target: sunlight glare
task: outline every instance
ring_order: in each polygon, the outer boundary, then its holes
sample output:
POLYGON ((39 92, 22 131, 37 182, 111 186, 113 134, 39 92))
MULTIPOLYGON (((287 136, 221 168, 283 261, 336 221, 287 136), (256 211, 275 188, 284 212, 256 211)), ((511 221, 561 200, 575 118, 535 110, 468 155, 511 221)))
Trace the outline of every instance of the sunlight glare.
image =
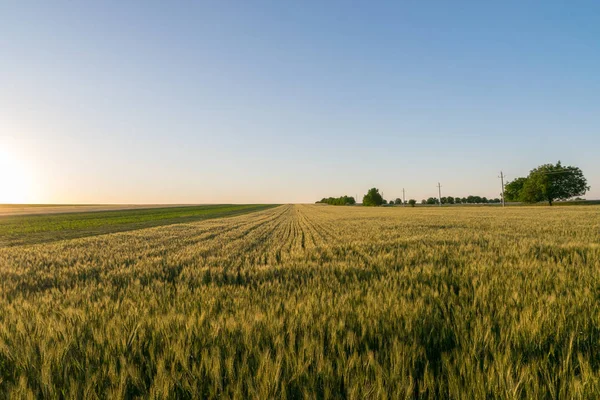
POLYGON ((10 149, 0 148, 0 204, 22 204, 31 202, 31 191, 32 187, 30 177, 26 167, 10 149))

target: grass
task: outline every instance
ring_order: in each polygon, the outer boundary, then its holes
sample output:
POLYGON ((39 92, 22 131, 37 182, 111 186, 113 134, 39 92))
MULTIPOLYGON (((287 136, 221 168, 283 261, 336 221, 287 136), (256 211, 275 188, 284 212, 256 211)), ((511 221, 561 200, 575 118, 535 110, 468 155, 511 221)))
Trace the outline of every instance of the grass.
POLYGON ((205 206, 190 206, 106 211, 78 212, 63 214, 29 215, 0 217, 0 246, 6 246, 46 242, 139 229, 163 225, 196 221, 205 219, 237 215, 273 207, 272 205, 207 205, 205 206))
POLYGON ((0 398, 311 398, 542 399, 593 398, 600 397, 600 294, 600 207, 526 207, 408 208, 322 207, 306 205, 272 208, 244 215, 43 244, 0 248, 0 398))

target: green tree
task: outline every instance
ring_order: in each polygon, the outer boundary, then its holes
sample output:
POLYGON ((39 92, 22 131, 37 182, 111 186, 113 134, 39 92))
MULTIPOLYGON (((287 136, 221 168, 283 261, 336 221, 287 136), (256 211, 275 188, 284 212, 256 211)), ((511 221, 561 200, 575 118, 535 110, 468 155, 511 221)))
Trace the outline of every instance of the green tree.
POLYGON ((590 188, 587 184, 587 181, 582 172, 578 167, 568 166, 563 166, 559 160, 556 165, 550 164, 544 164, 532 170, 527 178, 521 192, 521 199, 526 202, 547 201, 551 206, 555 200, 566 200, 572 197, 584 195, 590 188))
POLYGON ((382 197, 377 188, 371 188, 368 192, 368 193, 364 195, 363 200, 363 205, 366 206, 378 206, 382 205, 384 201, 382 197))
POLYGON ((411 207, 415 207, 416 203, 416 200, 414 199, 410 199, 408 202, 408 203, 411 207))
POLYGON ((315 202, 317 203, 321 203, 333 205, 354 205, 356 202, 354 198, 354 197, 349 196, 345 195, 338 198, 328 197, 330 198, 323 198, 322 200, 315 202))
POLYGON ((522 201, 521 196, 522 191, 525 184, 528 178, 523 177, 519 177, 510 182, 505 185, 505 193, 504 193, 506 201, 522 201))
POLYGON ((395 200, 395 204, 397 205, 401 205, 402 204, 402 200, 400 198, 396 198, 395 200))

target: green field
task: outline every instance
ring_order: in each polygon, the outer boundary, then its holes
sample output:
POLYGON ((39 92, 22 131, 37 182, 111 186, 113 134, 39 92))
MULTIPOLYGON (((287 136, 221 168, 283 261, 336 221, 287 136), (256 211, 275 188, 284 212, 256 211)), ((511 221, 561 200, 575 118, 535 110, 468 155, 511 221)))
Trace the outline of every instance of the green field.
POLYGON ((0 246, 5 246, 46 242, 139 229, 158 226, 197 221, 205 219, 232 216, 265 209, 274 206, 270 205, 208 205, 202 206, 167 207, 161 208, 135 209, 108 211, 82 212, 59 214, 7 216, 0 218, 0 246))

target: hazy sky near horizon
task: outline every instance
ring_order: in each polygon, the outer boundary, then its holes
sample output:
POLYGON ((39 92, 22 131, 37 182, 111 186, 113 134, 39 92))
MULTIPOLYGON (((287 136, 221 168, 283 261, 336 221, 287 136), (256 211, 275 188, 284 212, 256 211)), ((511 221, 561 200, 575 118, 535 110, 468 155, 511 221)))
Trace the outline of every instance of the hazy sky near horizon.
POLYGON ((510 180, 543 163, 560 161, 581 167, 592 188, 586 198, 600 198, 600 3, 596 1, 492 2, 425 2, 269 1, 231 2, 100 1, 24 1, 0 2, 0 202, 55 203, 188 203, 313 202, 325 196, 363 195, 372 186, 382 189, 386 198, 400 197, 405 187, 407 198, 421 199, 437 195, 437 181, 442 183, 442 195, 499 197, 499 170, 503 170, 510 180))

